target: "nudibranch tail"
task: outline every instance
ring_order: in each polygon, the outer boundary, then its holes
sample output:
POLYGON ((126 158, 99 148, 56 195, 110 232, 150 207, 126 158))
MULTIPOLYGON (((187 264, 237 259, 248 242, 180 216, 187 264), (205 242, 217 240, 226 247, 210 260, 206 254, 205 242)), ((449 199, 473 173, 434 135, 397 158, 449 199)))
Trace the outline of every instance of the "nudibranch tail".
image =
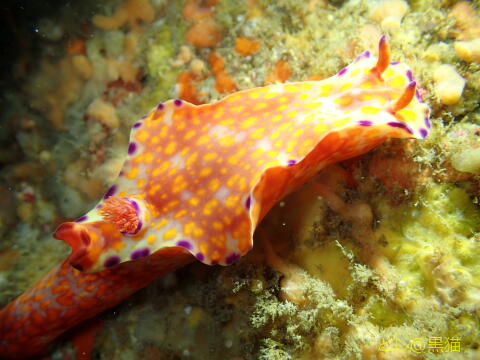
POLYGON ((97 273, 85 274, 71 267, 69 263, 65 261, 52 270, 37 284, 0 311, 0 359, 25 359, 37 354, 46 349, 55 338, 70 328, 116 305, 124 299, 145 286, 162 274, 167 273, 187 264, 194 259, 191 255, 184 251, 176 249, 164 249, 143 260, 122 264, 114 269, 108 269, 97 273))

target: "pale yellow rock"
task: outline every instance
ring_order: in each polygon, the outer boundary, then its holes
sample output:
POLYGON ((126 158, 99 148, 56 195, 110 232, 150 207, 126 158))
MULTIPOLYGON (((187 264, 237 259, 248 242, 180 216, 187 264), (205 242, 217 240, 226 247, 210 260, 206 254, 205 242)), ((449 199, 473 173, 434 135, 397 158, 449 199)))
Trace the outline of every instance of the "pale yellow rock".
MULTIPOLYGON (((108 160, 102 165, 98 167, 94 170, 94 176, 102 179, 105 184, 110 184, 114 183, 118 176, 120 172, 124 162, 123 156, 118 156, 108 160)), ((123 154, 124 149, 116 149, 111 153, 119 154, 123 154)))
POLYGON ((95 119, 100 121, 101 123, 109 128, 114 129, 119 127, 120 123, 117 116, 116 111, 112 104, 106 102, 98 98, 97 98, 88 106, 87 111, 87 115, 95 119))
POLYGON ((177 67, 183 66, 183 65, 189 63, 192 58, 192 51, 190 47, 184 45, 180 47, 180 50, 178 55, 177 58, 171 61, 172 66, 177 67))
POLYGON ((475 62, 480 63, 480 38, 468 41, 457 41, 454 45, 455 51, 458 57, 467 62, 475 62))
POLYGON ((450 45, 444 42, 437 42, 439 43, 432 44, 421 54, 422 58, 428 61, 433 62, 440 61, 443 59, 448 59, 452 58, 453 54, 453 50, 450 45))
POLYGON ((409 8, 408 3, 402 0, 391 0, 389 1, 384 1, 378 4, 373 10, 371 14, 371 19, 375 21, 381 25, 382 29, 389 31, 397 30, 400 26, 403 16, 408 12, 409 8))
POLYGON ((107 77, 109 81, 115 81, 119 79, 120 75, 118 61, 114 59, 108 59, 107 57, 106 61, 107 67, 106 71, 107 77))
POLYGON ((433 46, 429 46, 426 50, 422 55, 423 58, 428 61, 438 61, 440 60, 440 56, 439 54, 433 46))
POLYGON ((383 30, 388 31, 393 31, 399 29, 401 24, 401 17, 397 16, 389 16, 387 17, 381 21, 380 25, 383 30))
POLYGON ((452 65, 443 64, 436 67, 433 74, 433 78, 435 83, 435 91, 437 96, 440 100, 442 104, 448 105, 452 105, 456 103, 460 100, 466 82, 464 78, 460 75, 452 65))
POLYGON ((200 75, 204 72, 206 67, 204 62, 201 60, 197 58, 196 58, 191 61, 190 66, 191 71, 196 75, 200 75))
POLYGON ((134 32, 135 31, 131 31, 125 36, 124 51, 124 55, 126 60, 130 60, 132 57, 137 52, 138 48, 139 39, 140 35, 139 34, 134 32))
POLYGON ((40 162, 44 164, 48 163, 52 158, 52 156, 51 152, 47 151, 48 150, 44 150, 40 152, 39 157, 40 162))
POLYGON ((459 152, 453 155, 451 159, 452 165, 456 170, 462 172, 466 172, 476 174, 480 174, 480 147, 475 149, 467 149, 459 152))
POLYGON ((86 56, 84 55, 74 55, 72 58, 72 64, 74 68, 77 73, 82 79, 87 80, 91 78, 93 74, 93 68, 90 62, 86 56))

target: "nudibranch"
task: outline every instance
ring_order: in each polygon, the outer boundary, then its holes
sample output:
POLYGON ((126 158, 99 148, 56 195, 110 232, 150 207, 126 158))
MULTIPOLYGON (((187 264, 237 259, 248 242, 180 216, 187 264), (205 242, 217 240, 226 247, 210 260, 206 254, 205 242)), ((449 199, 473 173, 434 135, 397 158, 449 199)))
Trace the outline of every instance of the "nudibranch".
POLYGON ((252 248, 252 235, 257 225, 272 206, 287 194, 293 191, 327 165, 363 154, 388 138, 425 138, 430 130, 429 109, 420 97, 411 71, 407 65, 391 61, 386 37, 380 39, 378 60, 367 51, 332 77, 324 80, 278 84, 237 92, 215 103, 196 106, 178 99, 160 104, 133 126, 128 147, 128 155, 117 180, 94 209, 75 221, 61 224, 53 235, 72 246, 71 255, 34 287, 18 298, 0 313, 0 357, 19 358, 42 351, 56 336, 78 323, 118 303, 162 274, 196 259, 206 264, 230 265, 252 248))

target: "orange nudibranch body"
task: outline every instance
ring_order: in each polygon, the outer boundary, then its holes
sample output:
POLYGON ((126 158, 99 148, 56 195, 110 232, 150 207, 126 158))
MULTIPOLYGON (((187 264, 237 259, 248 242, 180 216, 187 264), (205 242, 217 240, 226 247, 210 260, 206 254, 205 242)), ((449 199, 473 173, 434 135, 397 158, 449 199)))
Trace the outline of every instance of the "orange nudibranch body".
POLYGON ((168 248, 159 251, 146 258, 133 262, 128 262, 121 264, 114 268, 95 273, 85 274, 73 268, 66 260, 53 269, 39 282, 0 311, 0 359, 23 359, 37 354, 44 350, 56 337, 75 325, 104 311, 116 305, 163 274, 170 272, 194 260, 192 256, 179 248, 168 248))
POLYGON ((258 223, 276 202, 296 189, 321 169, 330 164, 363 154, 388 138, 425 138, 430 127, 428 106, 420 99, 411 70, 405 64, 391 62, 387 40, 382 36, 378 60, 366 52, 334 76, 325 80, 278 84, 234 93, 215 103, 197 106, 178 100, 160 104, 133 126, 126 160, 119 177, 95 208, 74 222, 63 223, 53 236, 70 244, 73 251, 67 260, 32 289, 28 291, 0 313, 0 356, 19 357, 29 338, 39 351, 56 336, 70 327, 114 305, 158 276, 195 258, 207 264, 229 265, 251 249, 253 233, 258 223), (91 291, 105 291, 101 296, 92 296, 91 291))

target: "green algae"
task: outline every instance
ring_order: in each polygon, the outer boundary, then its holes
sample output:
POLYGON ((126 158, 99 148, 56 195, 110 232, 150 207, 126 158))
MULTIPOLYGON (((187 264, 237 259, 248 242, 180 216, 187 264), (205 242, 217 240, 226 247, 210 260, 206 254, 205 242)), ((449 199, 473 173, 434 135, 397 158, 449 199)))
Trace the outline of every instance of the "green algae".
POLYGON ((171 60, 175 57, 178 47, 177 42, 179 42, 180 34, 184 34, 184 28, 177 28, 174 33, 171 26, 167 23, 161 23, 151 35, 151 44, 146 50, 146 58, 148 75, 150 76, 148 85, 150 91, 147 92, 148 95, 142 98, 141 106, 147 110, 163 99, 167 99, 171 97, 173 87, 180 72, 180 69, 172 69, 171 60))
POLYGON ((432 273, 432 262, 441 261, 442 256, 451 257, 451 261, 444 264, 449 268, 442 271, 455 271, 461 284, 452 279, 452 286, 457 286, 466 292, 470 290, 475 291, 478 279, 480 262, 476 260, 476 248, 474 235, 480 231, 480 220, 478 210, 466 191, 453 185, 441 184, 430 184, 426 191, 421 196, 420 205, 416 208, 407 208, 393 216, 381 226, 378 232, 382 233, 384 229, 388 229, 388 245, 385 250, 386 255, 397 268, 402 276, 410 281, 413 291, 417 286, 418 296, 425 290, 430 294, 434 294, 437 284, 434 277, 441 274, 432 273), (464 272, 468 274, 465 278, 460 277, 464 272))
POLYGON ((353 283, 348 287, 349 293, 346 303, 341 303, 326 282, 305 275, 303 291, 317 290, 307 294, 307 305, 299 305, 279 300, 274 295, 257 297, 257 306, 252 319, 254 326, 268 328, 269 340, 263 343, 262 353, 275 354, 280 351, 295 354, 294 358, 310 358, 315 352, 315 339, 320 337, 324 328, 336 329, 336 353, 345 356, 357 356, 366 347, 359 333, 353 336, 349 328, 357 323, 357 331, 364 328, 376 334, 367 347, 372 346, 380 339, 396 338, 407 348, 414 338, 445 337, 461 337, 464 351, 475 344, 475 333, 470 330, 477 320, 469 310, 478 295, 478 246, 472 237, 479 231, 478 210, 466 191, 452 185, 431 183, 420 196, 422 205, 412 206, 416 201, 396 208, 383 204, 381 225, 375 233, 375 238, 385 237, 386 246, 381 250, 395 269, 395 275, 386 273, 379 268, 373 271, 357 263, 354 256, 350 256, 353 283), (429 298, 439 298, 445 304, 434 310, 429 304, 429 298), (436 251, 446 254, 455 254, 449 259, 441 259, 436 251), (346 312, 335 310, 341 304, 340 309, 351 309, 346 312), (463 321, 469 326, 462 326, 463 321))
POLYGON ((246 2, 243 2, 228 0, 224 1, 220 1, 215 7, 215 18, 220 26, 224 29, 229 29, 229 34, 234 30, 237 25, 238 27, 239 20, 243 20, 247 14, 247 7, 246 2))
POLYGON ((259 352, 258 360, 286 360, 292 358, 288 352, 284 349, 284 345, 271 339, 267 339, 263 341, 263 342, 259 352))

